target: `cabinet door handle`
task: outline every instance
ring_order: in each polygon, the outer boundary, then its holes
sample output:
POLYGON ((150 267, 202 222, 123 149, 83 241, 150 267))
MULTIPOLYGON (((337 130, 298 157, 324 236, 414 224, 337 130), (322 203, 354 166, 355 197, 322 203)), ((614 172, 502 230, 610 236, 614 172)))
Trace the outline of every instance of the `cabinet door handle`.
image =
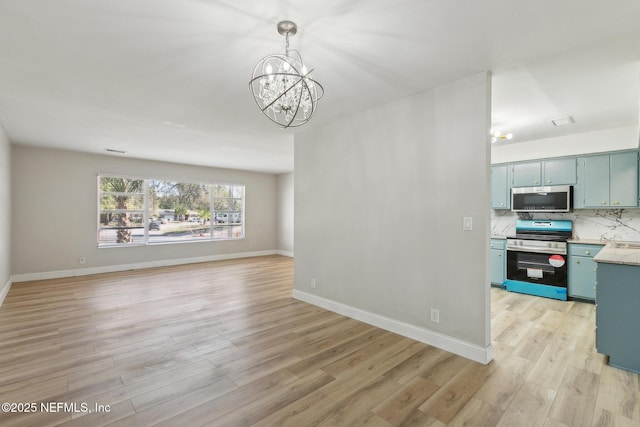
POLYGON ((540 182, 538 180, 534 180, 534 184, 538 184, 540 182))
POLYGON ((498 253, 499 258, 502 254, 500 253, 498 253))
POLYGON ((579 264, 580 264, 580 260, 576 260, 576 263, 579 264))
POLYGON ((606 204, 606 201, 602 201, 601 204, 604 205, 606 204))
POLYGON ((551 183, 552 182, 549 178, 547 181, 547 183, 551 183))
POLYGON ((585 251, 586 256, 587 255, 590 255, 590 251, 585 251))
POLYGON ((614 201, 614 204, 617 205, 619 204, 619 201, 615 200, 617 201, 614 201))

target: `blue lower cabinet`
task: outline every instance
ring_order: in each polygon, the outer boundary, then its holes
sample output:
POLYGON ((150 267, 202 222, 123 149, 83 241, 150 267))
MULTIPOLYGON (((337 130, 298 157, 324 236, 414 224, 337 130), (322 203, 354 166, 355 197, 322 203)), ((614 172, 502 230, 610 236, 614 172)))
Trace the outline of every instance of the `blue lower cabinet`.
POLYGON ((595 301, 596 293, 596 284, 597 264, 592 258, 602 249, 603 245, 579 244, 569 244, 568 288, 568 296, 572 298, 595 301))
POLYGON ((598 352, 609 356, 608 362, 612 366, 640 373, 640 320, 640 266, 599 263, 597 273, 599 285, 596 292, 597 296, 596 315, 596 347, 598 352))
POLYGON ((506 244, 505 240, 497 239, 492 239, 491 242, 490 265, 490 276, 491 284, 497 286, 501 286, 506 278, 506 244))

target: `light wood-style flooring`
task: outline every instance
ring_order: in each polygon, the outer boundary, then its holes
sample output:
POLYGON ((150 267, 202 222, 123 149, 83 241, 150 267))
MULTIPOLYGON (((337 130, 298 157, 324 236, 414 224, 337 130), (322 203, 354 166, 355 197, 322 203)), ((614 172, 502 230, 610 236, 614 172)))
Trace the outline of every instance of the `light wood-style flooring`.
POLYGON ((37 404, 35 413, 0 413, 0 426, 98 425, 161 426, 354 426, 358 425, 471 426, 640 426, 640 376, 611 367, 594 349, 594 305, 576 302, 563 302, 492 289, 492 333, 496 359, 486 366, 299 301, 292 299, 293 263, 289 257, 271 256, 73 278, 14 284, 0 311, 0 401, 18 404, 37 404), (41 402, 55 411, 42 412, 41 402))

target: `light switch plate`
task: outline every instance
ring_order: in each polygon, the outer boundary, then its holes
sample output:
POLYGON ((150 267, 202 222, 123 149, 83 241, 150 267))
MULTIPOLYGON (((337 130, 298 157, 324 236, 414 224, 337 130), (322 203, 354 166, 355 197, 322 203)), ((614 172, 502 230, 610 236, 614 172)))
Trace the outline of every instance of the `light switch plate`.
POLYGON ((471 231, 472 229, 472 217, 464 217, 463 220, 463 230, 466 231, 471 231))

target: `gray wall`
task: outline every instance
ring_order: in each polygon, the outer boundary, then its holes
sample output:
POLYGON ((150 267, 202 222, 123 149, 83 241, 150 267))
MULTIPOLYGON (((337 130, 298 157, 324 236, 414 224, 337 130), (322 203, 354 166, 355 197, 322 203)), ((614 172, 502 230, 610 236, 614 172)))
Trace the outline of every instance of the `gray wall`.
POLYGON ((1 303, 12 275, 11 264, 11 161, 11 145, 4 130, 0 125, 0 303, 1 303))
POLYGON ((277 201, 278 205, 277 232, 277 248, 280 253, 289 256, 293 256, 294 248, 294 173, 286 173, 278 175, 278 197, 277 201))
POLYGON ((87 269, 139 263, 169 263, 177 259, 183 259, 276 250, 276 212, 277 182, 276 175, 270 174, 211 168, 56 150, 14 145, 12 151, 13 204, 12 208, 14 236, 12 266, 14 276, 36 273, 66 271, 83 268, 87 269), (246 239, 234 241, 200 242, 113 248, 97 248, 96 238, 97 218, 97 177, 99 173, 118 174, 183 181, 236 183, 246 185, 246 239), (86 265, 79 266, 80 256, 86 257, 86 265))
POLYGON ((490 164, 488 134, 490 109, 490 81, 487 73, 482 73, 391 104, 358 114, 332 124, 295 135, 295 290, 427 330, 486 349, 490 349, 490 302, 488 269, 489 209, 489 176, 490 164), (429 308, 440 309, 440 324, 429 322, 429 308), (473 217, 473 231, 462 231, 463 217, 473 217), (316 279, 317 289, 311 286, 311 279, 316 279))

